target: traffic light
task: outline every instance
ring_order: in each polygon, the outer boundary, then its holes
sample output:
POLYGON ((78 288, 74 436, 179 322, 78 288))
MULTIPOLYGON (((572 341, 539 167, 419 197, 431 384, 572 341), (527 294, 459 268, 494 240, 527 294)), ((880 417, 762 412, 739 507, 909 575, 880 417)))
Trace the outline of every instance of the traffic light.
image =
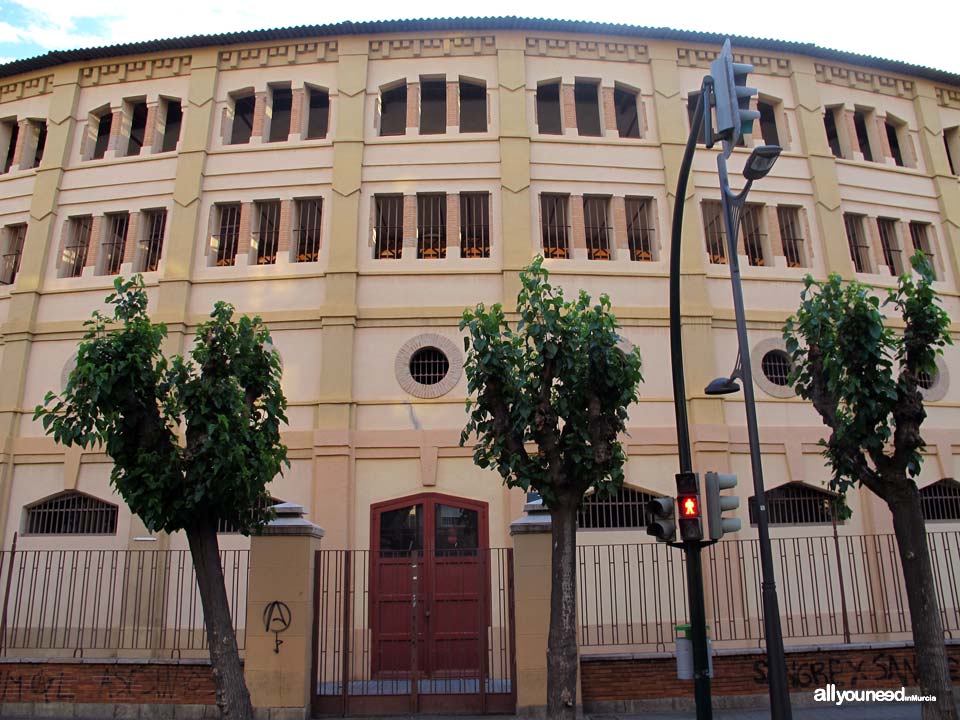
POLYGON ((694 473, 681 473, 676 476, 676 484, 678 493, 677 504, 679 515, 679 528, 681 539, 685 541, 700 541, 703 537, 699 481, 698 476, 694 473))
POLYGON ((647 526, 647 534, 656 537, 659 542, 674 542, 676 535, 675 506, 674 499, 669 497, 658 497, 647 502, 647 512, 655 518, 647 526))
POLYGON ((741 528, 741 520, 736 517, 723 518, 722 513, 738 509, 740 504, 739 498, 732 496, 720 496, 720 490, 736 488, 737 482, 737 476, 733 474, 721 474, 714 472, 707 472, 705 478, 705 499, 710 539, 719 540, 724 534, 738 532, 741 528))
POLYGON ((750 98, 757 93, 757 89, 746 86, 747 75, 755 68, 749 64, 733 62, 731 47, 729 39, 724 42, 720 55, 711 64, 711 75, 713 79, 716 117, 716 136, 722 138, 724 156, 728 157, 742 135, 752 134, 754 121, 760 116, 758 111, 750 109, 750 98))

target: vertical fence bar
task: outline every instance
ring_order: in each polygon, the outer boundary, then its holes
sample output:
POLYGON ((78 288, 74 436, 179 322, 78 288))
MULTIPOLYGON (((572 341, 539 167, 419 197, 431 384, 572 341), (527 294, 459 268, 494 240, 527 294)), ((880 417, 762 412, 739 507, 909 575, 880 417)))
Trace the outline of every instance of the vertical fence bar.
POLYGON ((14 532, 9 558, 7 565, 7 576, 4 591, 4 596, 2 610, 2 615, 0 615, 0 655, 5 655, 7 647, 6 637, 7 635, 7 621, 10 595, 12 584, 14 561, 17 545, 18 533, 14 532))

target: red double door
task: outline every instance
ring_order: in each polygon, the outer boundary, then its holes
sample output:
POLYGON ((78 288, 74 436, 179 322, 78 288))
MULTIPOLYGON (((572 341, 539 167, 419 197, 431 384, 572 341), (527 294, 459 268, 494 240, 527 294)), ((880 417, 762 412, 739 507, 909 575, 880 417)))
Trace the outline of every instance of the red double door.
POLYGON ((373 673, 379 676, 449 677, 478 675, 483 654, 481 633, 485 633, 489 608, 489 573, 487 569, 487 505, 483 503, 437 494, 421 494, 378 504, 372 507, 370 612, 373 673))

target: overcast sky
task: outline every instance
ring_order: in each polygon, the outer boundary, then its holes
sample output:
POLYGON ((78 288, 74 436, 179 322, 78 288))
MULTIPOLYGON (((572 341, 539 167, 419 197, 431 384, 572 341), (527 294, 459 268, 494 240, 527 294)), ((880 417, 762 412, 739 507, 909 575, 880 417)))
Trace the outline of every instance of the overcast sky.
POLYGON ((815 43, 820 46, 883 57, 960 73, 960 41, 956 32, 960 19, 960 4, 955 0, 873 0, 803 0, 787 2, 725 2, 701 0, 640 2, 545 0, 485 0, 480 5, 442 3, 437 0, 415 0, 406 3, 371 0, 359 4, 293 0, 76 0, 0 0, 0 63, 58 50, 190 35, 363 20, 450 16, 452 7, 463 11, 457 14, 514 15, 596 21, 755 36, 815 43), (718 7, 743 8, 729 18, 718 17, 718 7))

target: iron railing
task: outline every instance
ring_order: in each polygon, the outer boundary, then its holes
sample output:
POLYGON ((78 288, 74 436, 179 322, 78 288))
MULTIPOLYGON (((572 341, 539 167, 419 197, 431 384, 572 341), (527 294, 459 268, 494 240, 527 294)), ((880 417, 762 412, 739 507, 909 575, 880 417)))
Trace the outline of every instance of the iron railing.
MULTIPOLYGON (((891 535, 826 535, 772 539, 772 545, 784 640, 793 645, 907 640, 911 638, 910 616, 895 537, 891 535)), ((581 648, 590 653, 614 647, 636 651, 664 651, 676 636, 675 626, 688 622, 684 555, 661 543, 578 546, 578 598, 581 648)), ((762 646, 763 618, 760 585, 761 578, 758 540, 721 541, 707 549, 704 561, 707 619, 715 647, 762 646)), ((952 638, 960 636, 960 532, 927 533, 945 637, 952 638)))
MULTIPOLYGON (((3 595, 0 617, 0 655, 58 657, 166 657, 201 656, 206 654, 206 637, 202 607, 190 553, 184 550, 20 550, 0 551, 0 591, 3 595)), ((249 558, 249 550, 221 550, 221 559, 230 610, 240 649, 244 647, 249 558)))

